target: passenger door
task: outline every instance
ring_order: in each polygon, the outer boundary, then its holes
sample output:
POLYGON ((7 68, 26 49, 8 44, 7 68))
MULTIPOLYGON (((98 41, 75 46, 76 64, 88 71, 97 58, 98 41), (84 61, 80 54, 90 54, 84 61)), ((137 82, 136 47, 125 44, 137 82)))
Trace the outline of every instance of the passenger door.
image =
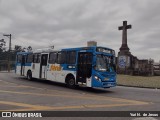
POLYGON ((78 53, 78 57, 77 72, 77 82, 79 82, 86 83, 88 78, 89 79, 90 79, 92 74, 92 64, 93 54, 90 52, 80 52, 78 53))
POLYGON ((33 55, 33 59, 32 72, 32 77, 35 78, 40 78, 40 66, 41 58, 41 54, 40 53, 36 53, 33 55))
POLYGON ((25 69, 26 57, 27 56, 23 55, 22 56, 21 69, 21 75, 24 76, 25 69))
POLYGON ((40 70, 40 78, 45 79, 47 78, 47 70, 48 58, 48 54, 42 54, 41 57, 40 70))

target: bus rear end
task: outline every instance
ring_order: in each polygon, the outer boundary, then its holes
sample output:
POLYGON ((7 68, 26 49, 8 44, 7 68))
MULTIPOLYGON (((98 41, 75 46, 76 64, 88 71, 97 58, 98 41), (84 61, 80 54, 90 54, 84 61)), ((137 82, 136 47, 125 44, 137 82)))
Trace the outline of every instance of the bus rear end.
POLYGON ((29 63, 29 59, 27 58, 31 57, 29 56, 33 54, 30 52, 18 52, 16 56, 15 72, 16 74, 22 76, 26 76, 26 71, 31 68, 31 67, 32 57, 29 63))

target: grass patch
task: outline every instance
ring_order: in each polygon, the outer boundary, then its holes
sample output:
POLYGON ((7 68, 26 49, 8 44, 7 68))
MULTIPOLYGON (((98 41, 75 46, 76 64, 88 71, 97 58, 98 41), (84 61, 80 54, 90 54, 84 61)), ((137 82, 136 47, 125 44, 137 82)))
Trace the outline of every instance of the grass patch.
POLYGON ((156 88, 160 88, 160 76, 145 77, 141 76, 137 76, 123 75, 117 75, 117 83, 118 85, 131 86, 141 87, 156 88))

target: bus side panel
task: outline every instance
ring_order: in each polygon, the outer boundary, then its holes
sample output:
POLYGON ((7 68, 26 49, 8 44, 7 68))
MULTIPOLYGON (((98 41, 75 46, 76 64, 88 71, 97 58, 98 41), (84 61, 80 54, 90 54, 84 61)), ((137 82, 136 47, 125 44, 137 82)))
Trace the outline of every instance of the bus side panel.
POLYGON ((40 73, 39 75, 40 71, 40 63, 33 63, 32 68, 32 77, 35 78, 39 78, 39 77, 40 73))
POLYGON ((54 70, 54 68, 53 64, 49 64, 47 70, 47 80, 55 81, 56 79, 56 73, 52 70, 54 70))
POLYGON ((47 73, 47 79, 53 81, 60 82, 61 83, 65 83, 66 76, 69 74, 72 74, 76 79, 76 75, 75 71, 65 70, 63 70, 65 66, 62 65, 62 66, 59 64, 49 64, 48 70, 47 73))
POLYGON ((29 70, 33 71, 32 70, 32 63, 28 63, 25 65, 24 76, 27 76, 28 69, 29 70))
POLYGON ((85 86, 89 87, 92 87, 92 78, 90 77, 91 78, 87 78, 86 83, 87 81, 87 85, 85 86))
POLYGON ((16 73, 17 75, 21 75, 21 63, 17 63, 16 66, 16 73))
POLYGON ((58 75, 57 74, 56 81, 58 82, 65 83, 65 80, 68 74, 72 74, 74 77, 75 78, 76 78, 75 73, 76 72, 63 70, 61 71, 57 71, 58 75))
POLYGON ((59 65, 61 64, 49 64, 49 67, 47 73, 47 79, 53 81, 64 83, 65 83, 65 77, 67 73, 66 71, 63 71, 61 66, 59 65))

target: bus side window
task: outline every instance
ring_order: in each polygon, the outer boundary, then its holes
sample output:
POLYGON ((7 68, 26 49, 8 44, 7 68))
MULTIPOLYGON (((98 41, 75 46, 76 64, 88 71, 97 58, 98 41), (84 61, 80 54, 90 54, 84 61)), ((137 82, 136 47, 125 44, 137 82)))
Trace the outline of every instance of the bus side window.
POLYGON ((24 65, 26 61, 26 56, 24 55, 22 55, 22 62, 20 62, 24 65))
POLYGON ((37 54, 37 63, 40 63, 41 59, 41 55, 39 54, 37 54))
POLYGON ((22 55, 17 55, 17 62, 20 63, 22 62, 22 55))
POLYGON ((33 54, 29 54, 28 56, 27 54, 27 58, 26 62, 28 63, 32 63, 33 59, 33 54))
POLYGON ((57 63, 60 64, 65 64, 66 62, 66 52, 64 51, 60 51, 62 52, 58 52, 57 63))
POLYGON ((76 52, 74 51, 71 51, 67 52, 67 62, 66 60, 67 64, 75 64, 76 60, 76 52))
POLYGON ((41 61, 41 65, 43 66, 47 66, 48 54, 44 54, 43 56, 42 54, 41 61))
POLYGON ((34 54, 33 57, 33 63, 40 63, 40 58, 41 60, 40 56, 41 58, 40 54, 34 54))
POLYGON ((33 63, 36 63, 37 58, 37 54, 34 54, 33 57, 33 63))
POLYGON ((49 59, 49 63, 54 64, 57 62, 57 53, 56 52, 52 52, 51 54, 50 52, 49 59))

